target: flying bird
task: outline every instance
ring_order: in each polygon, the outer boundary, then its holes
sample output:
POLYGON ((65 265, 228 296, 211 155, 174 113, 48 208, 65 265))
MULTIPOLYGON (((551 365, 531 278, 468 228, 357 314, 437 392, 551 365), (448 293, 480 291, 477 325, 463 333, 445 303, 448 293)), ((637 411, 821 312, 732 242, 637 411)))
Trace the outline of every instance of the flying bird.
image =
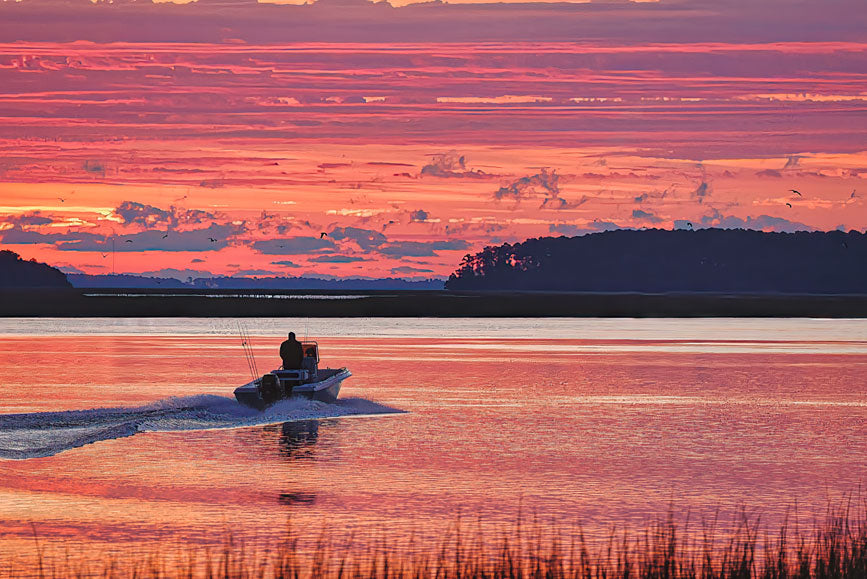
POLYGON ((213 243, 217 242, 217 239, 210 237, 208 237, 209 241, 213 243))
POLYGON ((327 236, 328 234, 325 232, 321 232, 320 235, 320 239, 321 239, 327 236))
POLYGON ((786 201, 786 205, 790 208, 792 208, 793 207, 791 203, 787 202, 786 201))
POLYGON ((167 238, 169 234, 167 233, 163 235, 162 238, 163 239, 167 238))
POLYGON ((851 199, 855 198, 856 192, 856 191, 857 190, 853 189, 852 193, 851 193, 849 198, 851 199))
POLYGON ((103 253, 101 254, 103 258, 106 258, 108 254, 107 253, 103 253))
POLYGON ((129 239, 126 239, 125 242, 128 243, 133 243, 133 240, 129 239))
POLYGON ((693 229, 693 224, 691 222, 687 222, 687 226, 691 229, 693 229))
POLYGON ((57 198, 59 199, 61 203, 64 203, 65 201, 65 199, 60 197, 57 198))
POLYGON ((789 191, 799 196, 803 196, 802 195, 799 191, 792 189, 789 190, 789 191))

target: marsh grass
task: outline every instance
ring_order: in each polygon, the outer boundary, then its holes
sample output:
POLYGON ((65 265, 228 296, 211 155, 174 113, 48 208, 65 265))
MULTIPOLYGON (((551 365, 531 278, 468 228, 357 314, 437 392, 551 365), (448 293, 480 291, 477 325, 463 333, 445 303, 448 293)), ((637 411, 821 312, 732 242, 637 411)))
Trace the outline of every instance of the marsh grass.
POLYGON ((92 558, 47 552, 34 529, 35 557, 28 564, 0 556, 0 577, 74 578, 199 579, 553 579, 867 579, 867 511, 862 504, 855 513, 849 503, 827 511, 825 518, 806 531, 790 527, 789 516, 774 533, 762 529, 760 517, 748 515, 744 509, 723 529, 718 515, 691 524, 689 515, 679 518, 671 514, 639 530, 612 529, 605 540, 588 541, 579 525, 566 531, 555 524, 541 524, 535 516, 528 521, 519 515, 515 524, 488 539, 479 524, 470 530, 458 517, 435 546, 411 536, 407 539, 391 539, 384 530, 362 541, 324 529, 314 537, 303 536, 287 525, 281 540, 270 546, 249 547, 228 534, 219 548, 158 546, 145 553, 92 558))

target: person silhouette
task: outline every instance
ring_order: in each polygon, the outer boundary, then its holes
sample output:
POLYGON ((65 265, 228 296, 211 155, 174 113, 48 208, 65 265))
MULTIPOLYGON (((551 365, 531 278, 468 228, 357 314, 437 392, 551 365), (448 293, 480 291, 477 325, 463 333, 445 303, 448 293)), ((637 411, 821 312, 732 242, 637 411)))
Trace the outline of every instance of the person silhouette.
POLYGON ((294 332, 288 332, 288 339, 283 342, 280 347, 280 356, 283 362, 283 369, 301 369, 304 355, 302 344, 297 340, 294 332))

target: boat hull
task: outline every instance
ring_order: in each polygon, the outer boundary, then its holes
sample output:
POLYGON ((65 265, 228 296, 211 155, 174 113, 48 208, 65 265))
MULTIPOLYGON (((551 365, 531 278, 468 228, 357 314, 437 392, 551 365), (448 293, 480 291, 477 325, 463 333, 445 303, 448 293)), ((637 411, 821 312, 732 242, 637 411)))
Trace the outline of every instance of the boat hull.
POLYGON ((332 404, 337 400, 342 382, 352 374, 346 368, 332 370, 320 370, 318 380, 292 385, 287 385, 278 390, 268 390, 263 395, 262 378, 255 380, 236 389, 234 393, 238 402, 244 405, 261 410, 281 400, 292 398, 305 398, 332 404))

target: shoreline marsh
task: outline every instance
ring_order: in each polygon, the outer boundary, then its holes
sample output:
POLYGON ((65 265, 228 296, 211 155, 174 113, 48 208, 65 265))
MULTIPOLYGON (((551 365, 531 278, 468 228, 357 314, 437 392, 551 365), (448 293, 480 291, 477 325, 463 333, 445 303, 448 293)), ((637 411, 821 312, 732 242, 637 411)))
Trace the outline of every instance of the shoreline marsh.
POLYGON ((647 525, 633 529, 612 527, 608 539, 589 543, 579 525, 565 531, 555 523, 543 524, 534 515, 528 522, 519 514, 515 523, 494 533, 496 538, 459 518, 443 532, 438 544, 422 544, 413 537, 397 539, 382 531, 373 531, 374 539, 353 543, 354 537, 325 528, 304 535, 288 524, 278 543, 249 547, 226 531, 223 545, 215 548, 157 544, 153 549, 121 555, 79 554, 46 550, 34 525, 32 558, 20 556, 13 559, 0 552, 0 575, 3 579, 60 577, 89 578, 149 577, 155 579, 195 578, 392 579, 664 579, 863 579, 867 573, 867 503, 853 506, 851 499, 827 511, 826 517, 805 531, 787 521, 774 530, 763 526, 759 515, 748 515, 745 508, 724 526, 717 515, 691 523, 689 513, 669 514, 647 525))

